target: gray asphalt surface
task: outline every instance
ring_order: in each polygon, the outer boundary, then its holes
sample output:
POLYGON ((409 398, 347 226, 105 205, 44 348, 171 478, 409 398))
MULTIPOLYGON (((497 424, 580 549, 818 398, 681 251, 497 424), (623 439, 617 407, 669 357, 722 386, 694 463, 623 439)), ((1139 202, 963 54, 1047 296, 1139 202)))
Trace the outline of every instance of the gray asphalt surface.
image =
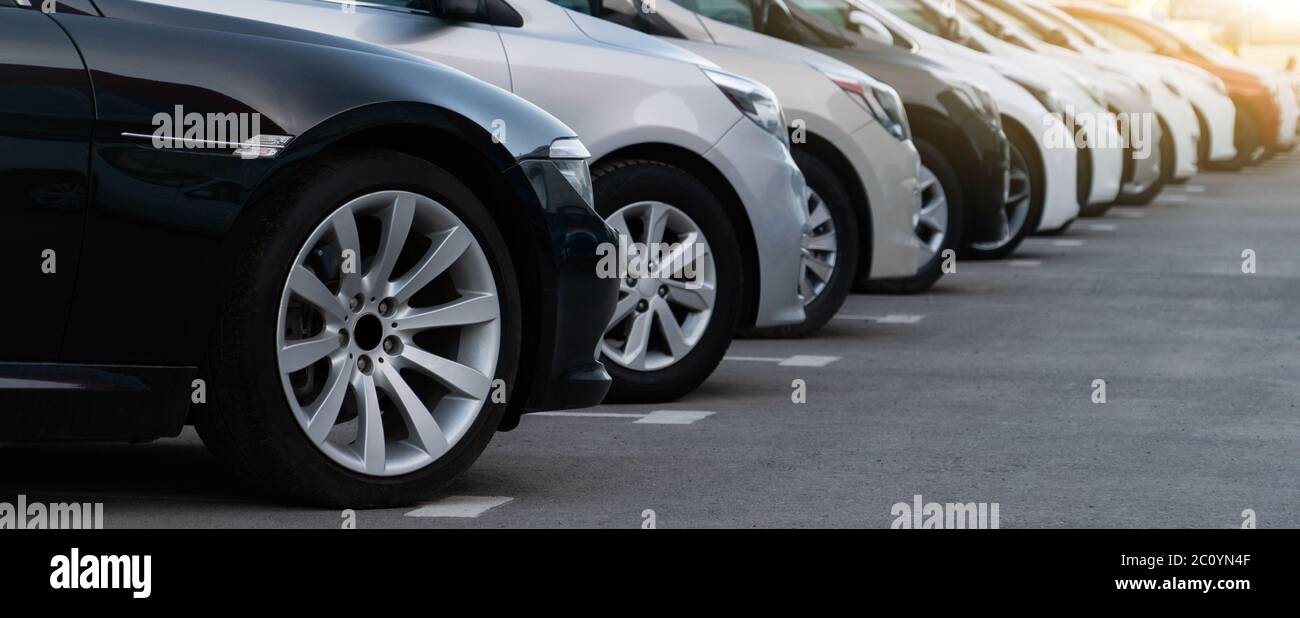
MULTIPOLYGON (((359 528, 640 527, 649 508, 658 527, 889 527, 896 502, 997 502, 1001 527, 1240 527, 1244 509, 1254 510, 1259 527, 1300 527, 1300 327, 1300 198, 1296 190, 1300 156, 1287 156, 1242 174, 1202 174, 1186 186, 1172 187, 1151 207, 1117 209, 1103 219, 1082 220, 1060 238, 1031 238, 1012 262, 963 263, 930 294, 909 297, 855 296, 820 337, 797 341, 736 341, 722 366, 702 389, 680 402, 657 406, 606 406, 581 412, 639 415, 661 410, 713 412, 688 424, 637 422, 639 416, 527 416, 517 431, 498 435, 478 463, 433 505, 436 509, 466 497, 511 499, 474 517, 409 517, 412 508, 357 512, 359 528), (798 355, 839 357, 824 367, 790 366, 771 361, 798 355), (1242 274, 1242 251, 1256 252, 1257 273, 1242 274), (805 380, 807 403, 791 402, 794 379, 805 380), (1096 379, 1106 381, 1106 403, 1092 403, 1096 379)), ((0 501, 24 492, 32 501, 103 501, 107 528, 339 527, 342 514, 270 503, 244 495, 189 432, 177 439, 141 445, 29 445, 0 447, 0 501)))

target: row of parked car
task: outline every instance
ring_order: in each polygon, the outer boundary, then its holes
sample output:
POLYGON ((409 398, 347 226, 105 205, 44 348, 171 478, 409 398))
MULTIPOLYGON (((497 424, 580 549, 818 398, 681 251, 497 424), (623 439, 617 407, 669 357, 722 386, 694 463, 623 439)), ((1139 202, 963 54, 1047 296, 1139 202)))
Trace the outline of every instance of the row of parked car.
POLYGON ((1028 0, 582 0, 0 0, 0 173, 9 207, 0 211, 0 259, 42 266, 12 273, 22 293, 0 310, 22 328, 0 352, 0 438, 155 438, 194 423, 210 449, 256 486, 296 499, 355 506, 407 503, 437 490, 470 465, 497 429, 512 429, 528 411, 678 399, 709 378, 735 336, 808 337, 834 316, 851 291, 918 294, 937 284, 953 259, 997 259, 1012 255, 1029 234, 1061 234, 1080 216, 1100 216, 1112 204, 1144 204, 1205 168, 1236 169, 1296 144, 1300 89, 1290 76, 1263 71, 1157 24, 1113 9, 1028 0))

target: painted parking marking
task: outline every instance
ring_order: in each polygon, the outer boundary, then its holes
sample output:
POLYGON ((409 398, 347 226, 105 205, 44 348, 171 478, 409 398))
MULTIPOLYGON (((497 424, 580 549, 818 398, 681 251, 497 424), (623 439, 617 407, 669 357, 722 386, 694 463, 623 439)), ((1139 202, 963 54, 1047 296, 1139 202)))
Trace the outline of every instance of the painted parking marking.
POLYGON ((715 412, 705 411, 663 410, 657 410, 635 421, 636 424, 654 424, 687 425, 703 419, 713 415, 715 412))
POLYGON ((513 501, 512 497, 470 496, 449 496, 428 504, 404 514, 406 517, 429 518, 475 518, 492 509, 513 501))
POLYGON ((688 425, 713 415, 716 413, 709 411, 665 410, 656 410, 648 413, 580 412, 541 412, 529 414, 532 416, 539 416, 585 418, 607 418, 630 419, 636 424, 688 425))
POLYGON ((1119 217, 1129 219, 1140 219, 1145 218, 1146 213, 1138 210, 1116 208, 1111 210, 1111 213, 1119 217))
POLYGON ((1083 240, 1067 239, 1057 240, 1053 241, 1053 246, 1062 247, 1079 247, 1085 244, 1083 240))
POLYGON ((1188 193, 1204 193, 1207 191, 1207 187, 1200 185, 1186 185, 1182 188, 1188 193))
POLYGON ((1006 265, 1013 267, 1034 268, 1042 265, 1042 261, 1040 260, 1016 259, 1006 261, 1006 265))
POLYGON ((836 315, 833 319, 839 320, 856 321, 866 321, 884 324, 915 324, 920 322, 925 317, 921 315, 897 314, 890 314, 883 316, 849 315, 836 315))
POLYGON ((1118 228, 1118 226, 1114 224, 1092 224, 1088 226, 1090 230, 1095 231, 1116 231, 1118 228))
POLYGON ((1185 203, 1189 202, 1189 196, 1185 195, 1162 195, 1159 199, 1159 201, 1167 203, 1185 203))
POLYGON ((824 367, 841 359, 841 357, 831 356, 796 355, 788 357, 759 357, 737 356, 725 356, 724 360, 743 362, 760 362, 775 363, 781 366, 804 367, 824 367))

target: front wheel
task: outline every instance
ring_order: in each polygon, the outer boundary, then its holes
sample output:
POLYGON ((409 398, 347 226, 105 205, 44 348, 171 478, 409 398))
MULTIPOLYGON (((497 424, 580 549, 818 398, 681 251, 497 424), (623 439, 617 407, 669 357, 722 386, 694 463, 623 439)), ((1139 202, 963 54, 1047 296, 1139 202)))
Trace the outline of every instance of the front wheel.
POLYGON ((614 380, 607 400, 617 402, 662 402, 678 399, 698 387, 718 367, 737 329, 741 299, 742 265, 735 229, 724 213, 721 203, 703 183, 677 167, 655 161, 632 160, 604 163, 593 170, 596 209, 619 235, 628 257, 626 276, 622 276, 618 302, 601 344, 602 359, 614 380))
POLYGON ((999 241, 984 243, 972 243, 965 248, 963 255, 971 259, 984 260, 1003 259, 1015 252, 1031 232, 1035 231, 1041 220, 1045 203, 1045 195, 1041 173, 1031 165, 1023 145, 1013 138, 1010 144, 1010 188, 1005 206, 1008 223, 1008 235, 999 241))
POLYGON ((847 299, 859 262, 860 250, 869 249, 869 242, 862 242, 859 233, 859 219, 847 191, 831 169, 814 157, 800 150, 794 150, 793 157, 807 179, 809 189, 807 195, 808 223, 802 238, 802 265, 798 287, 804 305, 806 320, 792 325, 754 329, 749 334, 759 337, 804 337, 817 332, 837 313, 847 299))
POLYGON ((921 202, 919 211, 913 217, 914 231, 919 245, 917 274, 911 277, 872 281, 867 279, 868 273, 860 273, 857 290, 870 293, 903 294, 916 294, 929 290, 943 277, 944 253, 949 250, 955 251, 960 247, 964 221, 964 204, 959 177, 951 164, 939 149, 922 140, 913 139, 921 160, 921 167, 918 179, 921 202))
POLYGON ((490 391, 515 381, 521 344, 519 287, 504 239, 481 201, 450 173, 423 160, 389 151, 353 151, 330 155, 310 165, 267 203, 244 251, 209 352, 210 402, 195 409, 195 425, 208 448, 248 481, 275 495, 332 506, 374 507, 410 504, 443 488, 479 456, 498 426, 505 407, 490 391))

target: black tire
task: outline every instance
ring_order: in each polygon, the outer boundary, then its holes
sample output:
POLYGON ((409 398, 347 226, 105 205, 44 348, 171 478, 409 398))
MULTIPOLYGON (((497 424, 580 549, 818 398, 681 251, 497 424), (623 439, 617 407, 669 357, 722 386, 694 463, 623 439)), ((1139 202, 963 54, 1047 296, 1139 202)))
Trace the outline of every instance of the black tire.
POLYGON ((1013 170, 1019 167, 1025 171, 1030 186, 1028 190, 1029 208, 1024 222, 1016 233, 1004 244, 995 248, 981 248, 974 245, 966 245, 961 253, 964 258, 978 260, 999 260, 1010 256, 1015 252, 1029 235, 1037 229, 1041 222, 1045 205, 1046 193, 1043 169, 1039 159, 1031 156, 1031 146, 1016 136, 1010 136, 1010 162, 1013 170))
POLYGON ((340 466, 314 446, 291 413, 280 382, 275 345, 281 290, 302 244, 327 215, 354 197, 375 191, 393 189, 421 193, 440 202, 467 224, 486 254, 496 280, 501 313, 502 341, 495 377, 514 385, 519 363, 521 340, 519 285, 503 238, 482 202, 450 173, 424 160, 396 152, 358 149, 330 154, 308 164, 257 209, 254 227, 237 258, 236 274, 211 341, 207 364, 209 402, 194 409, 195 426, 210 451, 248 483, 276 498, 340 507, 384 507, 410 504, 438 492, 472 464, 491 440, 506 407, 489 399, 462 438, 445 455, 413 473, 391 477, 366 476, 340 466))
POLYGON ((665 402, 675 400, 694 390, 710 376, 720 363, 736 332, 742 303, 742 283, 749 274, 744 272, 735 224, 728 218, 719 199, 698 179, 673 165, 651 160, 621 160, 602 163, 592 170, 596 207, 600 215, 607 218, 624 206, 643 201, 659 201, 674 206, 691 218, 705 236, 716 266, 718 283, 713 311, 709 323, 699 341, 686 356, 659 370, 637 371, 626 368, 607 358, 603 362, 614 379, 607 402, 665 402))
POLYGON ((914 138, 914 143, 919 153, 922 165, 934 173, 946 196, 948 207, 948 228, 942 244, 934 256, 911 277, 872 281, 868 279, 870 273, 859 273, 854 291, 858 292, 890 294, 918 294, 931 289, 943 276, 943 254, 947 250, 957 251, 962 245, 962 239, 965 222, 965 207, 961 184, 955 169, 941 150, 921 139, 914 138))
POLYGON ((1162 134, 1158 149, 1161 165, 1159 178, 1147 189, 1139 194, 1129 195, 1121 194, 1117 200, 1117 205, 1134 206, 1146 206, 1152 203, 1174 179, 1174 175, 1177 165, 1176 150, 1171 130, 1162 119, 1160 123, 1162 134))
POLYGON ((829 212, 836 236, 836 263, 830 279, 821 293, 810 303, 805 304, 806 319, 802 323, 783 326, 754 329, 745 334, 757 337, 788 338, 804 337, 815 333, 834 317, 846 300, 856 276, 861 252, 870 249, 870 242, 861 242, 858 214, 846 189, 832 170, 815 157, 801 150, 794 150, 793 157, 805 176, 811 192, 821 199, 829 212))

